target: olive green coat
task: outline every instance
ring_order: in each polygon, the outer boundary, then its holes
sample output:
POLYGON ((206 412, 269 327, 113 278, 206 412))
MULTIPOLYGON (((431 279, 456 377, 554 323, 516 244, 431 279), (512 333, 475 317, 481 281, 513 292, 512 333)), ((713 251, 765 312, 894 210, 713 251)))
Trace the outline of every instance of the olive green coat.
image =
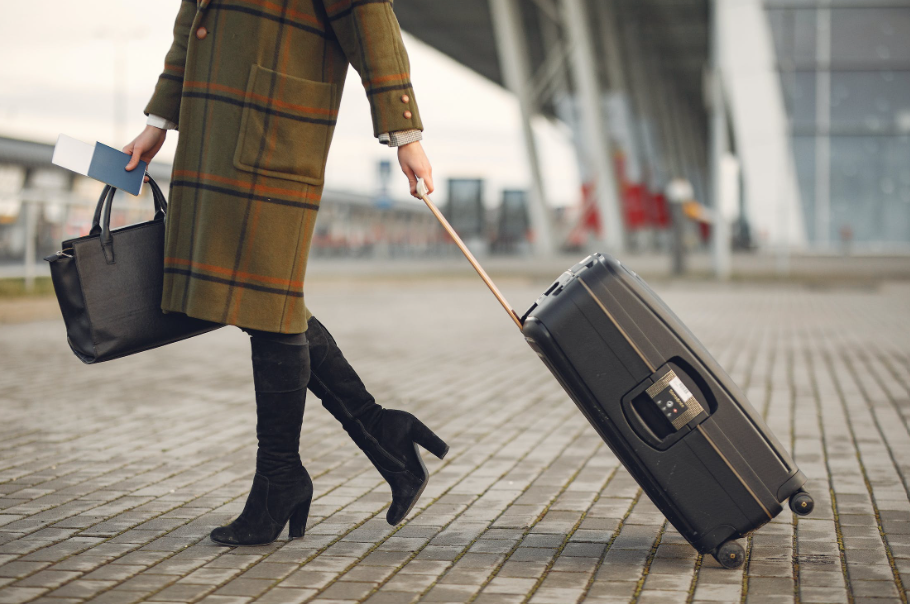
POLYGON ((391 0, 183 0, 174 26, 174 40, 153 95, 144 111, 178 123, 179 136, 169 193, 169 207, 166 223, 162 310, 238 326, 284 333, 304 332, 309 315, 304 303, 304 282, 307 259, 324 183, 324 172, 349 63, 358 71, 370 103, 374 136, 391 131, 423 129, 409 77, 409 62, 391 0))

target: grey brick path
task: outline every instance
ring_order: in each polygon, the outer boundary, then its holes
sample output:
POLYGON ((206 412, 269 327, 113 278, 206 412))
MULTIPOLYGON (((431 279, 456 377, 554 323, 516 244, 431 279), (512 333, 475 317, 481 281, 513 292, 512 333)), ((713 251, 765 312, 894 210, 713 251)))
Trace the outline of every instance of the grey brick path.
MULTIPOLYGON (((315 481, 316 495, 305 539, 253 548, 224 549, 208 541, 208 531, 239 513, 249 488, 254 456, 254 403, 247 336, 232 327, 162 349, 95 366, 84 366, 66 349, 59 320, 0 326, 0 603, 33 602, 63 603, 202 602, 206 604, 328 602, 407 603, 411 602, 667 604, 698 602, 908 603, 905 589, 910 582, 910 284, 886 284, 872 291, 767 285, 664 284, 656 287, 741 385, 810 478, 817 509, 812 517, 797 519, 788 511, 744 541, 749 558, 743 570, 730 571, 695 553, 648 501, 545 370, 479 281, 450 281, 354 284, 338 282, 311 284, 309 300, 382 403, 417 413, 452 445, 444 462, 424 454, 432 479, 417 508, 396 528, 384 523, 389 494, 383 480, 314 397, 309 400, 302 437, 302 456, 315 481)), ((506 295, 523 308, 541 291, 540 285, 505 283, 506 295)))

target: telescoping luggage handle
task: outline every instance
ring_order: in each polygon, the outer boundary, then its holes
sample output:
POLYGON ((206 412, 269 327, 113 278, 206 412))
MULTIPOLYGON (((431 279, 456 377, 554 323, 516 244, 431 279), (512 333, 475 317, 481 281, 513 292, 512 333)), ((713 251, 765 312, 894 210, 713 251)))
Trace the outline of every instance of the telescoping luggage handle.
POLYGON ((523 326, 521 321, 515 310, 511 307, 502 294, 452 227, 428 196, 428 191, 423 178, 418 178, 417 191, 422 199, 446 231, 452 238, 456 244, 491 291, 521 331, 523 326))

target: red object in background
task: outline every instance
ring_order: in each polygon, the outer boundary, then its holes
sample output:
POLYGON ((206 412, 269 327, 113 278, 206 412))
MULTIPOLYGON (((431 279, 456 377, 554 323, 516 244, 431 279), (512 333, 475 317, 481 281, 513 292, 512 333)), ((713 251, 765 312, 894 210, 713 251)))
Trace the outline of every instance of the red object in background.
MULTIPOLYGON (((614 158, 614 165, 621 193, 622 214, 627 230, 634 230, 648 228, 667 229, 670 225, 670 214, 666 197, 660 193, 652 193, 645 184, 629 182, 625 174, 625 160, 620 152, 614 158)), ((598 238, 601 233, 601 224, 600 213, 589 182, 584 182, 581 187, 582 198, 580 215, 578 221, 567 237, 567 242, 571 245, 580 245, 587 240, 587 233, 592 233, 598 238)))
POLYGON ((648 217, 644 205, 642 185, 629 182, 626 173, 626 162, 623 154, 619 152, 614 155, 614 167, 619 183, 621 194, 622 211, 627 230, 635 230, 648 226, 648 217))
POLYGON ((593 232, 595 236, 599 236, 600 230, 600 224, 599 215, 591 193, 592 189, 589 183, 586 182, 581 185, 581 210, 576 223, 569 233, 566 239, 566 243, 572 247, 577 247, 584 246, 588 240, 588 233, 593 232))
POLYGON ((652 213, 654 225, 660 228, 668 228, 670 225, 670 215, 666 197, 662 194, 658 193, 650 196, 651 198, 652 213))
POLYGON ((599 236, 601 231, 600 215, 592 192, 592 187, 590 183, 586 182, 582 184, 582 212, 580 225, 593 232, 599 236))
POLYGON ((646 210, 645 201, 646 192, 643 185, 638 185, 626 184, 624 187, 624 201, 626 222, 629 229, 635 230, 649 226, 648 214, 646 210))
POLYGON ((704 243, 708 243, 710 239, 711 229, 710 223, 704 222, 699 222, 698 224, 701 237, 704 243))

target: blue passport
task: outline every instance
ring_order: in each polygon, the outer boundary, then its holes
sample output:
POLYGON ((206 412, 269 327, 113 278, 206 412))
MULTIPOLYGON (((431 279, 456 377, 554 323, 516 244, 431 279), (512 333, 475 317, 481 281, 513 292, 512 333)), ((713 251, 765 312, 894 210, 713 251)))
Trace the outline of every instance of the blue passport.
POLYGON ((136 195, 140 193, 147 167, 147 162, 141 161, 131 172, 125 169, 132 156, 96 141, 94 153, 87 174, 90 177, 136 195))
POLYGON ((54 151, 52 163, 90 177, 135 195, 140 195, 148 163, 142 160, 131 172, 124 169, 132 157, 128 154, 99 142, 91 145, 65 135, 60 135, 54 151))

